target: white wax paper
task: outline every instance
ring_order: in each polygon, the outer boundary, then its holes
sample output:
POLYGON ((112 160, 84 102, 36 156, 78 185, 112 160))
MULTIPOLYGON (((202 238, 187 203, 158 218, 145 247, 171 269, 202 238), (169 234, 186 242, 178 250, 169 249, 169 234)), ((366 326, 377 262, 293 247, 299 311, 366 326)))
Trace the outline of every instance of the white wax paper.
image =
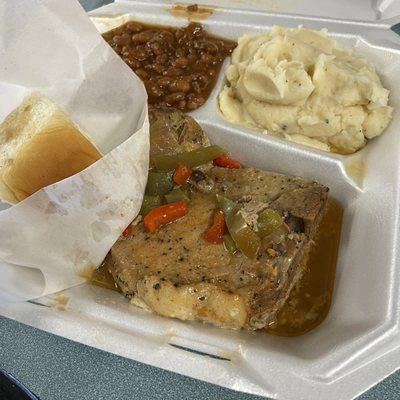
POLYGON ((73 0, 20 0, 0 2, 0 123, 30 92, 37 91, 55 100, 93 141, 103 154, 103 158, 79 174, 43 189, 14 206, 0 205, 0 299, 29 299, 64 289, 85 281, 78 275, 100 264, 116 239, 139 211, 147 178, 149 145, 148 136, 147 97, 142 83, 101 37, 77 1, 73 0))

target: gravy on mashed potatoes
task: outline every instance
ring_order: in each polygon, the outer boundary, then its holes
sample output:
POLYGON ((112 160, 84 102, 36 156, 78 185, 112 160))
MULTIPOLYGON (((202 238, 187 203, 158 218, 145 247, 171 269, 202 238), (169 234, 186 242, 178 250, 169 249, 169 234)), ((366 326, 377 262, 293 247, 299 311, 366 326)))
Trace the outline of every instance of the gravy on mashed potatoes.
POLYGON ((227 84, 219 96, 219 106, 223 115, 228 121, 264 130, 266 133, 280 136, 292 141, 324 150, 348 154, 356 151, 364 146, 368 140, 381 134, 391 120, 392 108, 387 105, 389 91, 383 87, 373 66, 364 59, 353 56, 351 52, 340 49, 333 40, 329 39, 325 29, 318 32, 302 28, 290 29, 276 26, 268 34, 254 35, 245 35, 239 38, 237 47, 232 54, 232 62, 226 72, 227 84))

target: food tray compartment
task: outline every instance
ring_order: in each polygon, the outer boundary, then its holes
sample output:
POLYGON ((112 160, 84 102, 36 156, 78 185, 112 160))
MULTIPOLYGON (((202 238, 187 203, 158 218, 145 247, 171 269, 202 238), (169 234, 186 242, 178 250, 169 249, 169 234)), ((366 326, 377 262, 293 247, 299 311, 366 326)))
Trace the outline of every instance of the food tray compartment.
MULTIPOLYGON (((248 165, 318 181, 330 187, 332 196, 340 202, 344 209, 343 224, 332 306, 327 318, 320 326, 305 335, 294 338, 277 337, 260 333, 219 329, 207 324, 184 322, 157 316, 132 306, 120 294, 98 287, 84 285, 67 290, 61 295, 51 296, 28 303, 15 303, 6 307, 0 304, 1 313, 42 329, 139 361, 238 390, 284 400, 305 399, 351 399, 399 367, 400 261, 399 248, 400 176, 399 95, 395 88, 400 87, 400 79, 397 73, 400 63, 399 40, 394 33, 379 27, 365 31, 363 25, 279 15, 224 10, 215 12, 203 22, 209 32, 230 38, 236 38, 244 33, 255 33, 268 30, 274 24, 293 27, 300 24, 313 29, 328 28, 332 37, 345 47, 354 47, 357 55, 363 56, 375 64, 385 87, 391 88, 390 103, 395 109, 392 122, 382 136, 372 141, 362 150, 350 156, 332 154, 308 148, 229 124, 218 113, 216 100, 224 79, 221 74, 214 90, 205 105, 191 114, 202 126, 213 142, 227 148, 235 158, 248 165)), ((164 4, 140 2, 123 2, 104 7, 91 13, 97 26, 103 31, 122 24, 127 18, 167 25, 185 25, 188 21, 173 17, 164 4)))
MULTIPOLYGON (((339 21, 315 20, 300 16, 292 17, 281 15, 273 15, 259 12, 255 13, 247 11, 220 8, 215 10, 208 18, 200 21, 206 28, 209 33, 235 40, 243 34, 259 34, 269 31, 275 24, 293 28, 300 26, 317 30, 325 28, 329 29, 329 36, 338 42, 341 48, 354 50, 355 55, 365 58, 375 66, 384 87, 391 89, 389 105, 394 106, 393 121, 385 130, 381 136, 369 141, 365 147, 351 155, 342 155, 320 151, 316 149, 304 146, 275 137, 266 135, 251 129, 232 124, 224 119, 218 109, 218 95, 225 83, 224 71, 231 61, 226 59, 218 77, 215 87, 204 105, 190 114, 201 123, 219 127, 223 126, 236 131, 265 138, 273 146, 286 146, 293 149, 296 154, 304 153, 305 157, 322 157, 330 162, 338 162, 339 167, 345 170, 346 179, 352 181, 355 186, 361 188, 370 153, 379 146, 379 142, 383 140, 382 146, 390 146, 390 139, 385 138, 395 136, 397 129, 394 121, 398 118, 396 105, 400 103, 400 94, 395 90, 397 79, 397 71, 400 66, 400 37, 392 31, 379 27, 372 29, 366 29, 362 25, 339 21)), ((130 20, 135 20, 155 24, 177 26, 185 26, 188 22, 186 18, 178 18, 172 8, 162 3, 135 2, 120 0, 115 3, 102 7, 89 13, 93 21, 100 32, 105 32, 118 26, 130 20)), ((319 180, 319 176, 314 174, 320 172, 316 170, 307 178, 319 180)), ((282 162, 278 155, 275 169, 282 168, 282 162)))

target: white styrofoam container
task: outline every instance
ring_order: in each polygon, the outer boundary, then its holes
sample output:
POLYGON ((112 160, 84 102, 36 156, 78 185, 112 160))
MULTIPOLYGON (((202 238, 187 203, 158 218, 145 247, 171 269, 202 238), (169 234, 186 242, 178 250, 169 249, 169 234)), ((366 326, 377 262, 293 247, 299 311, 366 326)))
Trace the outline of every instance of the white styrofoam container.
MULTIPOLYGON (((227 148, 233 156, 248 165, 316 180, 330 187, 332 196, 340 201, 344 209, 344 219, 332 307, 328 316, 321 326, 305 335, 294 338, 277 337, 255 332, 223 330, 204 324, 183 322, 154 315, 130 305, 120 294, 98 287, 83 285, 63 292, 69 298, 68 307, 57 307, 57 298, 43 298, 33 302, 0 305, 1 314, 47 331, 126 357, 233 389, 283 400, 348 400, 361 393, 400 367, 400 341, 399 328, 400 306, 400 151, 400 38, 389 29, 392 21, 375 21, 385 16, 383 12, 363 17, 367 22, 266 13, 257 11, 219 9, 203 22, 208 31, 234 39, 245 33, 257 33, 268 30, 275 24, 291 27, 301 24, 312 29, 328 28, 331 35, 341 46, 354 49, 355 53, 374 63, 385 87, 391 89, 390 103, 395 109, 392 122, 384 134, 353 155, 344 156, 322 152, 231 125, 221 118, 216 108, 216 98, 223 84, 223 73, 206 104, 192 114, 214 142, 227 148)), ((131 18, 160 24, 183 25, 188 21, 172 17, 164 3, 125 1, 103 7, 90 13, 99 30, 107 30, 131 18)), ((366 2, 380 10, 396 9, 395 1, 366 2)), ((310 0, 310 14, 320 2, 310 0)))
MULTIPOLYGON (((366 21, 377 21, 389 19, 400 15, 400 2, 396 0, 315 0, 220 0, 216 1, 208 0, 198 0, 196 4, 213 4, 219 7, 253 10, 260 11, 277 13, 294 14, 306 16, 323 17, 351 20, 366 21)), ((167 4, 172 4, 177 3, 173 0, 163 0, 162 3, 167 4)), ((184 0, 179 3, 194 3, 189 0, 184 0)), ((151 4, 152 0, 143 0, 151 4)))

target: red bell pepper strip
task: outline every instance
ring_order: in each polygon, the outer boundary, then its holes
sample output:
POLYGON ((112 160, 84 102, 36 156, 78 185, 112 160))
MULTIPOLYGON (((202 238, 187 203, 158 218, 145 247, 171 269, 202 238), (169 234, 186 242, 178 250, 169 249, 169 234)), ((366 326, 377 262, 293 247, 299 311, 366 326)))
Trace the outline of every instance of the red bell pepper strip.
POLYGON ((227 156, 223 155, 214 159, 213 162, 214 165, 219 167, 233 169, 238 169, 242 168, 242 166, 238 161, 234 160, 227 156))
POLYGON ((226 226, 224 214, 222 211, 217 211, 214 216, 213 224, 211 226, 204 234, 203 237, 206 242, 214 244, 220 244, 224 242, 224 235, 226 231, 226 226))
POLYGON ((156 232, 160 227, 164 225, 174 221, 186 215, 188 211, 185 201, 181 200, 176 202, 175 202, 158 207, 149 212, 144 218, 144 225, 145 229, 151 233, 156 232))
POLYGON ((180 164, 176 170, 174 172, 173 177, 173 181, 178 185, 182 185, 186 183, 192 174, 192 170, 188 167, 182 164, 180 164))

